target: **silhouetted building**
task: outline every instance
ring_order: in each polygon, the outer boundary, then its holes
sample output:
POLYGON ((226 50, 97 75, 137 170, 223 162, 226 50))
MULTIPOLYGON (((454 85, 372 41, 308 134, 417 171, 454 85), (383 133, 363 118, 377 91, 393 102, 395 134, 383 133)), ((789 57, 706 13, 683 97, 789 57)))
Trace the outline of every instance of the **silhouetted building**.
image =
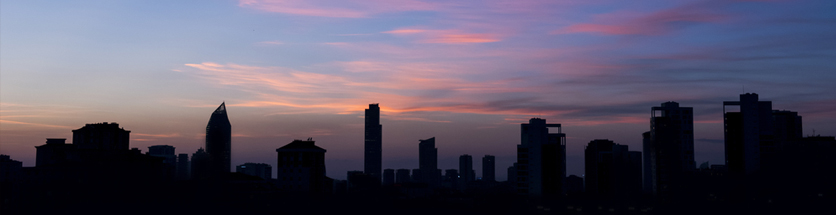
POLYGON ((419 140, 419 170, 417 175, 413 171, 413 177, 417 179, 416 181, 427 184, 431 186, 438 186, 440 182, 441 176, 440 170, 437 166, 437 148, 435 148, 435 137, 424 140, 419 140))
POLYGON ((163 162, 165 165, 166 171, 170 177, 175 177, 176 171, 176 162, 177 162, 175 154, 175 147, 167 145, 156 145, 151 147, 150 145, 149 150, 146 154, 156 157, 160 157, 164 159, 163 162))
POLYGON ((688 186, 686 179, 693 173, 695 168, 693 138, 693 107, 681 107, 675 102, 665 102, 659 107, 651 107, 651 131, 643 136, 644 166, 644 185, 649 186, 645 190, 655 195, 659 195, 663 198, 688 186))
POLYGON ((505 179, 509 182, 516 188, 517 184, 516 181, 518 177, 517 176, 517 167, 516 169, 517 163, 514 163, 513 165, 507 168, 507 179, 505 179))
POLYGON ((213 169, 210 162, 211 157, 203 148, 199 148, 196 152, 192 154, 190 173, 191 171, 191 179, 196 180, 207 180, 212 178, 212 171, 213 169))
POLYGON ((496 181, 495 176, 495 156, 489 155, 485 155, 482 159, 482 180, 487 181, 496 181))
POLYGON ((58 164, 64 164, 76 160, 80 159, 76 149, 77 149, 76 145, 72 144, 65 144, 66 139, 62 138, 47 138, 46 145, 36 146, 36 166, 39 167, 50 166, 58 164))
POLYGON ((188 154, 184 153, 180 153, 182 154, 178 154, 177 161, 176 173, 175 178, 178 180, 186 180, 190 179, 190 164, 188 154))
POLYGON ((175 148, 175 147, 167 145, 157 145, 153 146, 150 146, 148 151, 147 154, 152 156, 165 158, 164 159, 164 163, 173 165, 176 163, 175 148))
POLYGON ((606 199, 610 198, 621 199, 632 197, 638 197, 640 193, 642 184, 641 169, 641 152, 628 151, 628 145, 620 145, 608 140, 597 139, 590 142, 585 149, 585 191, 588 195, 599 198, 606 199))
POLYGON ((468 155, 469 154, 464 154, 459 157, 459 169, 460 177, 462 180, 462 184, 465 185, 461 188, 466 188, 467 183, 474 181, 475 181, 475 172, 473 168, 473 161, 472 156, 468 155))
POLYGON ((9 155, 0 155, 0 182, 3 182, 16 180, 22 168, 22 162, 11 159, 9 155))
POLYGON ((574 196, 579 196, 583 194, 584 190, 584 178, 575 175, 571 175, 566 178, 565 182, 565 186, 567 195, 574 196))
POLYGON ((209 160, 210 164, 212 177, 222 177, 231 171, 231 126, 224 103, 222 103, 212 114, 206 128, 206 139, 205 150, 210 156, 209 160))
POLYGON ((397 169, 396 172, 396 183, 401 184, 406 183, 411 181, 410 176, 410 170, 408 169, 397 169))
POLYGON ((87 124, 83 127, 79 129, 73 130, 73 144, 79 149, 108 150, 129 150, 129 136, 130 132, 119 127, 118 123, 112 123, 102 122, 104 123, 87 124))
POLYGON ((381 177, 382 161, 382 126, 380 123, 380 109, 379 104, 375 103, 373 104, 369 104, 369 108, 365 110, 365 136, 364 172, 368 175, 380 181, 381 177))
POLYGON ((383 172, 383 180, 382 184, 385 185, 391 185, 395 183, 395 170, 393 169, 384 169, 383 172))
POLYGON ((802 127, 801 118, 797 113, 788 111, 772 111, 772 101, 759 101, 758 94, 748 93, 740 95, 740 101, 723 101, 725 150, 726 163, 729 173, 737 175, 755 173, 765 166, 773 166, 782 162, 779 154, 785 146, 797 141, 801 136, 802 127), (726 111, 726 106, 739 106, 739 112, 726 111))
POLYGON ((562 194, 563 181, 566 177, 565 146, 565 134, 562 133, 560 124, 547 124, 545 119, 535 118, 531 118, 528 124, 521 124, 521 144, 517 146, 516 178, 517 188, 517 193, 527 195, 557 195, 562 194), (550 133, 548 128, 557 128, 557 133, 550 133))
POLYGON ((447 169, 446 171, 445 169, 445 174, 442 182, 442 186, 446 188, 457 189, 458 189, 459 185, 458 184, 460 178, 458 172, 458 170, 454 169, 447 169))
POLYGON ((300 140, 296 140, 276 150, 278 154, 277 171, 277 179, 279 188, 292 191, 296 191, 317 193, 321 193, 329 191, 332 185, 325 175, 325 156, 326 150, 315 145, 310 138, 306 141, 300 140))
POLYGON ((366 174, 362 171, 348 171, 347 176, 347 187, 350 192, 361 192, 368 191, 380 186, 380 181, 376 178, 372 176, 366 174))
POLYGON ((264 179, 271 179, 272 177, 272 168, 269 164, 259 163, 244 163, 246 164, 236 166, 236 172, 241 173, 252 176, 256 176, 261 178, 264 179))
MULTIPOLYGON (((790 147, 798 143, 803 138, 802 131, 803 128, 802 123, 802 117, 796 112, 784 110, 772 110, 775 144, 775 148, 776 152, 782 152, 786 147, 790 147)), ((779 163, 781 158, 777 158, 779 163)))

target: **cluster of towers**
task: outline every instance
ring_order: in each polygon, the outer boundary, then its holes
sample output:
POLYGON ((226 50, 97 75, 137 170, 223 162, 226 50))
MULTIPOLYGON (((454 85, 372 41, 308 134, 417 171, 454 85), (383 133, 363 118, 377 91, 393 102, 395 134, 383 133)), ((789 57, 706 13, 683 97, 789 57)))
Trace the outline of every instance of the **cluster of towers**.
POLYGON ((562 133, 560 124, 549 124, 543 119, 533 118, 526 124, 521 124, 521 144, 517 146, 517 162, 508 169, 509 182, 514 183, 518 194, 542 196, 581 191, 588 196, 607 198, 627 198, 649 194, 656 197, 665 198, 682 192, 689 187, 698 171, 708 171, 742 177, 754 174, 774 166, 781 162, 778 158, 786 158, 784 149, 802 142, 802 132, 801 117, 796 112, 772 109, 771 101, 759 101, 757 94, 748 93, 740 95, 740 101, 723 101, 725 149, 725 165, 704 166, 697 170, 694 158, 694 128, 693 107, 681 107, 675 102, 666 102, 651 108, 650 131, 643 133, 642 151, 629 151, 628 146, 601 139, 592 140, 584 148, 584 178, 574 176, 566 177, 566 135, 562 133), (553 128, 554 134, 548 129, 553 128))
MULTIPOLYGON (((419 140, 418 148, 419 154, 419 164, 417 169, 382 169, 382 126, 380 122, 380 107, 378 103, 373 103, 365 110, 364 171, 348 171, 348 182, 350 187, 400 184, 409 183, 418 183, 425 184, 431 187, 443 187, 464 189, 468 183, 477 180, 473 166, 472 156, 465 154, 459 157, 459 169, 447 169, 442 176, 442 170, 438 168, 438 150, 436 146, 435 137, 419 140)), ((495 157, 491 155, 486 155, 483 159, 483 175, 482 180, 495 182, 495 157)))

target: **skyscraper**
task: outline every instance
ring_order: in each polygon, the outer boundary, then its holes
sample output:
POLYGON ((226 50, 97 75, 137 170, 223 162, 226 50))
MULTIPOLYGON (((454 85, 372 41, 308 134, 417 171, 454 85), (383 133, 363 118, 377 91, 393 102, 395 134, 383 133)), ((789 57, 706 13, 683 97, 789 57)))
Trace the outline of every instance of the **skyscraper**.
POLYGON ((585 149, 584 161, 585 169, 585 192, 592 196, 600 198, 616 198, 621 199, 639 196, 642 184, 641 167, 641 152, 632 151, 628 151, 628 146, 617 144, 610 140, 602 140, 598 139, 590 142, 585 149))
POLYGON ((380 123, 380 111, 379 104, 375 103, 369 104, 369 108, 365 110, 365 123, 364 168, 364 173, 380 181, 382 168, 382 126, 380 123))
POLYGON ((643 144, 645 167, 644 185, 649 186, 646 190, 655 195, 667 196, 676 190, 689 186, 685 181, 689 173, 693 172, 695 167, 693 137, 693 107, 681 107, 675 102, 665 102, 659 107, 651 107, 651 130, 644 138, 643 144))
POLYGON ((490 182, 495 181, 496 181, 495 176, 495 156, 489 155, 485 155, 482 159, 482 180, 490 182))
POLYGON ((459 157, 459 168, 460 176, 462 179, 465 185, 469 182, 474 181, 475 179, 475 172, 473 168, 473 161, 472 156, 468 155, 469 154, 464 154, 459 157))
MULTIPOLYGON (((431 186, 436 186, 440 181, 440 171, 437 166, 437 148, 435 148, 435 138, 434 137, 424 140, 419 140, 419 169, 420 174, 417 176, 420 182, 425 183, 431 186)), ((414 173, 412 177, 416 177, 414 173)))
POLYGON ((225 103, 222 103, 212 114, 206 128, 205 150, 209 155, 209 159, 211 174, 220 176, 226 173, 229 173, 231 169, 231 125, 226 112, 225 103))
POLYGON ((730 174, 749 174, 759 171, 762 167, 767 166, 779 161, 778 155, 784 146, 798 140, 802 132, 801 118, 796 112, 786 111, 772 111, 772 101, 759 101, 758 94, 752 93, 740 94, 740 101, 723 101, 725 150, 726 165, 730 174), (727 106, 739 106, 739 112, 727 111, 727 106))
POLYGON ((518 193, 526 195, 557 195, 563 193, 562 188, 566 175, 565 134, 561 132, 561 124, 547 124, 545 119, 535 118, 531 118, 528 124, 521 124, 521 144, 517 146, 517 161, 515 165, 517 188, 518 193), (557 128, 557 133, 550 133, 548 128, 557 128))

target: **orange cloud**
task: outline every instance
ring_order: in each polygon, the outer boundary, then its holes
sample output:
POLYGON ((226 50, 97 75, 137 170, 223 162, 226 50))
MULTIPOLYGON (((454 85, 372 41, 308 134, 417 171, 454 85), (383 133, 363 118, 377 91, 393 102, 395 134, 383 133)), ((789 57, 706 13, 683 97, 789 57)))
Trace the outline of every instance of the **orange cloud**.
POLYGON ((417 29, 408 28, 404 29, 399 29, 382 32, 383 33, 398 35, 410 35, 414 36, 416 35, 420 38, 419 42, 424 43, 433 43, 456 44, 479 43, 487 43, 500 41, 499 37, 495 34, 465 33, 461 33, 464 31, 458 30, 435 30, 417 29))

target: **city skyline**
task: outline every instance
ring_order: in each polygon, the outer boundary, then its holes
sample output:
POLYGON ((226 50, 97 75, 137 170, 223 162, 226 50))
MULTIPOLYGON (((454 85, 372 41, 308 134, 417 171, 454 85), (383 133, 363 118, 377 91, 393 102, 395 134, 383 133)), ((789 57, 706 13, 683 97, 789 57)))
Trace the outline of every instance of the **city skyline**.
MULTIPOLYGON (((47 4, 3 1, 0 15, 0 52, 0 154, 6 154, 30 167, 35 165, 35 146, 43 145, 46 138, 72 138, 72 131, 90 123, 116 122, 131 132, 130 147, 144 150, 153 145, 170 145, 190 155, 205 145, 206 115, 225 100, 232 126, 231 167, 250 162, 276 165, 274 149, 297 139, 315 138, 317 145, 327 149, 327 176, 342 180, 348 170, 363 170, 363 112, 369 103, 380 103, 380 124, 384 125, 381 169, 418 168, 417 140, 437 137, 438 169, 458 169, 459 155, 496 155, 496 180, 504 180, 507 169, 515 160, 520 125, 535 117, 561 124, 566 135, 567 175, 583 175, 583 146, 593 139, 606 139, 641 150, 643 132, 649 131, 650 108, 671 100, 693 109, 695 163, 723 164, 723 101, 733 101, 746 92, 758 93, 761 100, 773 102, 772 109, 793 111, 804 117, 803 135, 836 135, 836 101, 832 58, 836 52, 833 1, 655 1, 641 6, 624 2, 458 2, 404 1, 368 4, 352 1, 335 5, 319 2, 279 6, 279 1, 255 1, 152 4, 116 2, 105 4, 82 2, 47 4)), ((481 176, 481 161, 472 167, 481 176)))

